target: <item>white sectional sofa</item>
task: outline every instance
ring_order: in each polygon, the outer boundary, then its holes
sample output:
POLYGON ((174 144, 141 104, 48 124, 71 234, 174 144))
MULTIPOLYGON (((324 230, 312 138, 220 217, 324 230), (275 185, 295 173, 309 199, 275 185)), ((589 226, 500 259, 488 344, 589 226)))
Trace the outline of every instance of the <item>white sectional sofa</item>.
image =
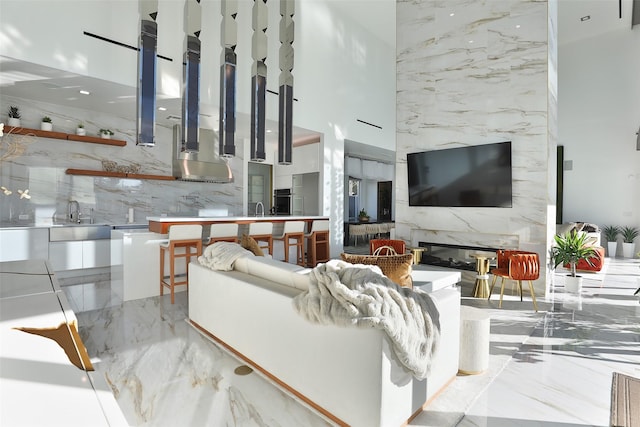
POLYGON ((400 426, 422 410, 424 405, 451 381, 458 372, 460 293, 454 288, 441 289, 431 293, 439 312, 440 337, 439 348, 434 356, 430 375, 424 380, 416 380, 396 360, 391 351, 388 339, 381 330, 353 328, 312 324, 295 312, 291 300, 309 286, 308 269, 264 257, 247 257, 236 260, 233 271, 215 271, 195 262, 189 265, 189 318, 193 325, 272 380, 321 413, 335 424, 369 427, 380 426, 400 426))

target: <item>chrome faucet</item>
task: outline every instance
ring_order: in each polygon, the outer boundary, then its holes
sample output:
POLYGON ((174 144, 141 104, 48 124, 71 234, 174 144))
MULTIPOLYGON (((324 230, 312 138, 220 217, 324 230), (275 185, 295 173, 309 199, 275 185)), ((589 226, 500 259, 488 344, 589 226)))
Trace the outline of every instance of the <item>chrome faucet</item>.
POLYGON ((256 205, 255 213, 256 217, 259 216, 264 217, 264 206, 262 202, 257 202, 256 205), (260 213, 259 212, 259 207, 261 208, 260 213))
POLYGON ((68 203, 68 215, 67 219, 71 222, 75 222, 80 223, 80 211, 79 204, 78 202, 74 200, 70 200, 68 203))

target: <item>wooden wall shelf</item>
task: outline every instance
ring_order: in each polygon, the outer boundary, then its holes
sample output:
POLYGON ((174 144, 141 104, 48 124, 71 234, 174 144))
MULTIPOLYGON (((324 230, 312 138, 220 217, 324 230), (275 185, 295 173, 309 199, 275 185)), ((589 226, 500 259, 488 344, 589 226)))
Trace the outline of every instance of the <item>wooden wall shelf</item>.
POLYGON ((118 172, 112 172, 97 170, 71 169, 67 169, 65 174, 71 175, 94 176, 107 177, 120 178, 135 179, 158 180, 165 180, 172 181, 177 179, 173 176, 158 175, 144 174, 134 174, 118 172))
POLYGON ((4 131, 5 134, 29 135, 48 138, 57 139, 80 142, 93 143, 116 146, 126 146, 127 142, 123 140, 107 139, 91 136, 83 136, 52 131, 43 131, 43 130, 18 127, 5 126, 4 131))

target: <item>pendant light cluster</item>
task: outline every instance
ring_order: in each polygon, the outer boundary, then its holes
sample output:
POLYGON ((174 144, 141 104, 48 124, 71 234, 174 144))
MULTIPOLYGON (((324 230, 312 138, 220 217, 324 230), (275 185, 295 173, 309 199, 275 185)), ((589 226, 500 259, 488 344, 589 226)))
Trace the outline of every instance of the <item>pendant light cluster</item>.
MULTIPOLYGON (((266 160, 265 145, 266 89, 267 71, 266 60, 268 48, 267 38, 268 18, 267 0, 254 0, 252 11, 252 27, 253 31, 251 47, 252 64, 251 99, 250 160, 260 162, 266 160)), ((230 157, 235 155, 235 91, 237 58, 235 51, 237 43, 237 0, 222 0, 222 57, 220 101, 220 155, 230 157)), ((281 17, 279 38, 281 45, 279 55, 279 63, 281 72, 279 80, 279 124, 278 163, 285 165, 292 164, 292 135, 293 77, 291 73, 293 66, 293 52, 295 0, 280 0, 280 13, 281 17)))

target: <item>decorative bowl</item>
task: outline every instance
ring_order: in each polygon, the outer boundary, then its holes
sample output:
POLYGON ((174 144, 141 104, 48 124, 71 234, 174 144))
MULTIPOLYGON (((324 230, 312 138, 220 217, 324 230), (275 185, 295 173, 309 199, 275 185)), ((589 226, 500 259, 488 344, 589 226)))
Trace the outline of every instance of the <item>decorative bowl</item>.
POLYGON ((135 163, 134 164, 130 164, 128 167, 128 173, 135 174, 137 174, 140 170, 142 165, 135 163))
POLYGON ((102 160, 102 167, 104 171, 111 172, 115 172, 117 169, 117 162, 109 160, 102 160))

